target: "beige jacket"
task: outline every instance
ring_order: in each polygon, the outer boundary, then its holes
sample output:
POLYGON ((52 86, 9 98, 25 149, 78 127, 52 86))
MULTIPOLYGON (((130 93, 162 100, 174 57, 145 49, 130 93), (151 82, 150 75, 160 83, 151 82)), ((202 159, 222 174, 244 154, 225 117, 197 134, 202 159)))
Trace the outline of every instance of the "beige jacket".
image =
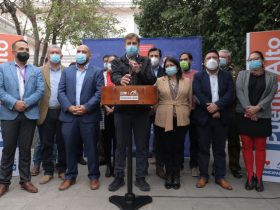
MULTIPOLYGON (((49 101, 51 95, 50 82, 50 68, 49 64, 46 65, 41 68, 41 70, 43 75, 45 86, 45 91, 44 95, 41 99, 39 103, 40 118, 38 119, 37 124, 40 125, 44 122, 48 111, 49 101)), ((61 66, 62 71, 66 68, 63 66, 61 66)))
POLYGON ((192 88, 191 81, 187 78, 183 78, 179 80, 179 84, 178 93, 176 98, 173 102, 170 91, 169 84, 167 75, 157 79, 156 85, 159 93, 158 105, 157 103, 156 110, 155 125, 164 128, 166 132, 173 130, 173 106, 175 106, 176 113, 177 117, 177 126, 187 126, 190 122, 189 117, 192 105, 192 88))

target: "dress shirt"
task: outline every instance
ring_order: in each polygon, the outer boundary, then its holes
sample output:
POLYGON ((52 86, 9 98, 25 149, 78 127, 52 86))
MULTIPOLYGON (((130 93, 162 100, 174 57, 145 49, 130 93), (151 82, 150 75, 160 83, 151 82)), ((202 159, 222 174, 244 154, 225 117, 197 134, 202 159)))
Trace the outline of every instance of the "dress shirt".
POLYGON ((76 78, 76 105, 80 105, 80 97, 81 93, 84 80, 86 72, 86 71, 88 68, 88 64, 84 66, 84 69, 80 69, 77 65, 76 78))
POLYGON ((20 100, 23 100, 23 97, 25 89, 26 72, 26 66, 28 65, 26 65, 22 68, 16 63, 15 63, 17 71, 17 73, 19 84, 19 90, 20 100))
POLYGON ((58 86, 61 76, 61 67, 60 67, 57 69, 52 69, 50 66, 50 85, 51 93, 49 103, 49 107, 51 108, 55 108, 60 106, 60 103, 59 103, 57 98, 58 94, 58 86))
POLYGON ((218 87, 218 71, 214 74, 210 74, 207 70, 207 72, 209 76, 211 89, 212 101, 213 103, 218 101, 219 100, 218 87))

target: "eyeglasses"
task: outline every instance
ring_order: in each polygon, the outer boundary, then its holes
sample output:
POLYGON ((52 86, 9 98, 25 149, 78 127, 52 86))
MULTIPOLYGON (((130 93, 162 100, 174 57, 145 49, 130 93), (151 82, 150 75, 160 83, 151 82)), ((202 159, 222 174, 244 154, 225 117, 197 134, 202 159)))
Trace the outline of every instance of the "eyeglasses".
POLYGON ((256 58, 249 59, 247 60, 248 62, 256 60, 261 60, 261 58, 260 57, 256 57, 256 58))

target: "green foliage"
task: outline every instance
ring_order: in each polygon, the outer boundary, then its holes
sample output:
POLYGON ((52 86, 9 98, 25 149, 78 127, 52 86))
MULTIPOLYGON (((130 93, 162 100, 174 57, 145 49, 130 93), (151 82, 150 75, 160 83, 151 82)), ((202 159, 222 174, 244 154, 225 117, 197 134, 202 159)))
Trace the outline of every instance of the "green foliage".
POLYGON ((253 31, 265 30, 280 29, 280 5, 278 0, 200 0, 147 0, 135 0, 134 3, 139 6, 141 12, 135 16, 136 23, 139 25, 140 35, 144 37, 176 37, 195 36, 199 35, 203 37, 203 52, 212 49, 219 49, 226 48, 233 52, 233 61, 240 66, 245 66, 246 33, 253 31))

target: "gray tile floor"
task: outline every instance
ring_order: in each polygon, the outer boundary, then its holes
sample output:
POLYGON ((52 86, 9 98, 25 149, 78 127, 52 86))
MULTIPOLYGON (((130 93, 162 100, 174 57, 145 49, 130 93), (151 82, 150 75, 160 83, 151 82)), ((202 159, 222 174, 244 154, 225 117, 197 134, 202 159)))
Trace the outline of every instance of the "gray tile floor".
MULTIPOLYGON (((182 187, 178 190, 165 190, 163 181, 155 176, 155 169, 153 165, 150 166, 147 180, 151 185, 152 189, 149 193, 144 193, 135 188, 134 189, 136 195, 149 195, 153 196, 153 203, 140 209, 147 210, 226 210, 231 210, 235 209, 242 210, 273 210, 280 209, 280 184, 265 182, 265 190, 262 194, 255 191, 245 191, 244 187, 245 177, 240 180, 236 179, 231 175, 228 175, 227 178, 234 187, 233 191, 227 191, 222 189, 214 183, 212 176, 210 182, 204 189, 197 189, 195 186, 196 179, 191 177, 188 167, 188 160, 186 159, 185 164, 185 168, 182 174, 182 187), (279 199, 265 199, 277 197, 279 199)), ((105 166, 100 167, 102 175, 100 179, 101 185, 100 190, 94 191, 89 189, 86 166, 79 166, 79 170, 80 174, 75 185, 63 192, 58 191, 58 187, 61 181, 56 177, 49 183, 45 185, 39 185, 39 179, 42 175, 42 173, 38 176, 32 178, 32 182, 39 188, 39 193, 35 194, 30 194, 20 189, 18 182, 18 177, 14 177, 8 193, 0 199, 0 210, 87 210, 91 209, 104 210, 113 210, 118 208, 110 203, 108 199, 112 194, 124 195, 126 190, 125 186, 115 193, 112 193, 107 190, 109 184, 114 178, 104 178, 105 166)))

